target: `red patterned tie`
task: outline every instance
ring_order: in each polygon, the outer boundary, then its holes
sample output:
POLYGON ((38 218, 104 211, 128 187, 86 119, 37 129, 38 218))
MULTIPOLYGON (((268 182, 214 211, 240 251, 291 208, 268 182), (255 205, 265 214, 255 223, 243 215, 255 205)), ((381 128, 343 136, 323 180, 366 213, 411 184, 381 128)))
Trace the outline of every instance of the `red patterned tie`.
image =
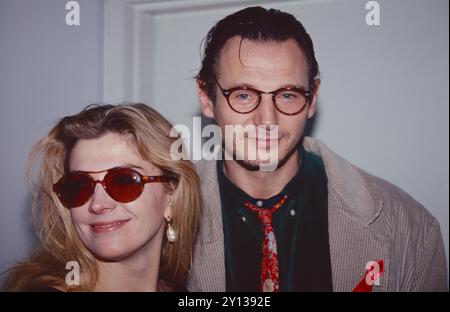
POLYGON ((279 272, 278 263, 277 244, 272 224, 272 214, 284 204, 287 199, 287 195, 284 195, 279 202, 269 209, 259 208, 252 203, 246 202, 244 206, 255 212, 258 218, 263 224, 264 228, 263 251, 263 258, 261 264, 261 273, 260 291, 265 292, 279 292, 279 272))

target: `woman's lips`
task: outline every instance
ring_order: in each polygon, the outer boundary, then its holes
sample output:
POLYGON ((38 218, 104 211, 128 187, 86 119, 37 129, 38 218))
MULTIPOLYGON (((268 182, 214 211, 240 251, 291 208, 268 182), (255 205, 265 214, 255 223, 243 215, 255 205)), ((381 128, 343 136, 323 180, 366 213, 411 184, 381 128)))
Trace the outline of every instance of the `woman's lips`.
POLYGON ((90 225, 93 231, 97 233, 101 233, 113 231, 121 227, 127 223, 131 219, 127 219, 125 220, 117 220, 105 222, 98 222, 91 224, 90 225))

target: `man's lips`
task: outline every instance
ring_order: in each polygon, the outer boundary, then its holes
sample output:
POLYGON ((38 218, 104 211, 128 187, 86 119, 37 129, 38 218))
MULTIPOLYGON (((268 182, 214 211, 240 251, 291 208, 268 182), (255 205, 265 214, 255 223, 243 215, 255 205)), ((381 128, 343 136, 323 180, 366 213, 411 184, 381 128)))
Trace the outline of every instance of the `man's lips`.
POLYGON ((269 137, 246 137, 249 139, 261 141, 276 141, 280 139, 279 137, 271 137, 273 138, 269 137))
POLYGON ((103 222, 97 222, 90 224, 92 230, 97 233, 108 232, 115 230, 121 227, 131 220, 132 219, 124 219, 120 220, 115 220, 103 222))
POLYGON ((272 137, 274 138, 266 137, 248 137, 246 138, 255 142, 259 145, 260 144, 262 144, 266 146, 273 146, 279 142, 281 138, 277 137, 272 137))

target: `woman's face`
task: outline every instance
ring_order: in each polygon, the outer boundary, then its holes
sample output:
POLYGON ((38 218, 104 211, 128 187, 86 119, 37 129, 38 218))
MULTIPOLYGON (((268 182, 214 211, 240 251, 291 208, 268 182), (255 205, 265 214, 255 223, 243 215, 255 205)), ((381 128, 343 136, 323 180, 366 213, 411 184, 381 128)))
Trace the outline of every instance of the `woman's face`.
MULTIPOLYGON (((170 213, 167 208, 169 197, 163 183, 146 183, 142 193, 136 200, 126 203, 120 203, 111 198, 100 183, 97 183, 93 194, 89 200, 82 206, 70 209, 72 221, 81 239, 87 248, 98 258, 104 261, 121 261, 137 254, 143 254, 146 258, 149 252, 160 253, 164 228, 164 216, 170 213)), ((162 175, 161 170, 139 156, 123 136, 113 133, 109 133, 99 138, 87 140, 78 140, 71 153, 69 165, 71 171, 83 171, 96 172, 117 167, 130 167, 145 176, 162 175)), ((106 172, 90 174, 96 180, 103 180, 106 172)))

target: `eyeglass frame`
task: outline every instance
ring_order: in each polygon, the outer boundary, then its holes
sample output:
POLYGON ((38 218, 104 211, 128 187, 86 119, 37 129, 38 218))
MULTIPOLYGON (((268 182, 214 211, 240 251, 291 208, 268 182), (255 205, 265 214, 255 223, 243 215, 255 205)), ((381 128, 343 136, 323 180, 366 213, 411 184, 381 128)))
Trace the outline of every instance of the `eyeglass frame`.
POLYGON ((252 112, 257 109, 261 102, 262 94, 272 94, 272 100, 273 104, 278 111, 284 115, 291 116, 299 114, 307 107, 308 103, 311 99, 311 95, 312 95, 311 91, 306 91, 300 88, 296 87, 286 87, 280 88, 274 91, 269 92, 263 91, 247 86, 241 86, 235 87, 228 89, 224 89, 220 84, 216 78, 214 78, 215 82, 219 87, 223 96, 225 97, 230 108, 237 113, 242 114, 247 114, 252 112), (294 113, 287 113, 282 111, 277 105, 275 100, 275 96, 283 91, 295 91, 303 95, 306 99, 305 105, 298 111, 294 113), (241 112, 235 109, 231 104, 229 98, 232 92, 237 90, 248 90, 253 91, 258 95, 258 99, 257 103, 253 109, 247 112, 241 112))

